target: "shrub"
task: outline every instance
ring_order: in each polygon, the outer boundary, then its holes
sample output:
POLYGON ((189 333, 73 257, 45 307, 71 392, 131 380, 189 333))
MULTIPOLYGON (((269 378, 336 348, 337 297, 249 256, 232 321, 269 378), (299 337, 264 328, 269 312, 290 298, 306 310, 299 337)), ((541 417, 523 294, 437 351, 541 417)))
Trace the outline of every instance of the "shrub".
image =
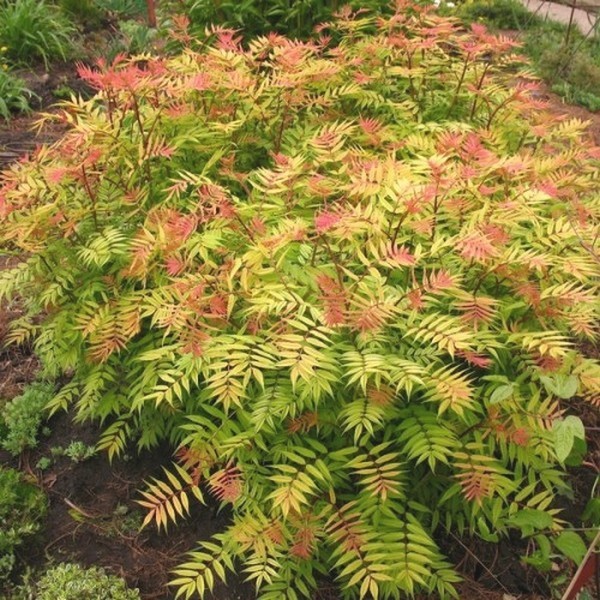
POLYGON ((45 515, 47 505, 45 495, 36 487, 23 481, 21 474, 13 469, 0 468, 0 583, 10 574, 15 560, 15 549, 29 536, 36 533, 40 528, 40 524, 45 515))
POLYGON ((54 385, 47 383, 33 383, 26 388, 21 396, 15 398, 6 404, 0 416, 0 421, 4 427, 0 428, 0 445, 6 450, 15 456, 21 453, 24 449, 36 447, 38 442, 38 432, 44 417, 43 408, 54 395, 54 385))
POLYGON ((115 14, 122 18, 123 17, 133 17, 145 13, 146 9, 146 0, 95 0, 95 4, 101 9, 106 12, 115 14))
POLYGON ((59 0, 59 5, 63 12, 69 16, 76 19, 89 26, 97 26, 100 22, 102 16, 102 12, 98 4, 97 0, 59 0))
POLYGON ((16 0, 8 2, 3 0, 0 4, 0 46, 8 47, 8 56, 15 61, 31 64, 35 60, 41 59, 47 67, 50 62, 59 59, 65 60, 70 52, 75 28, 61 12, 58 7, 43 0, 16 0))
POLYGON ((47 571, 38 583, 36 593, 35 600, 140 600, 139 590, 127 588, 126 583, 121 578, 106 574, 104 570, 96 567, 86 569, 75 564, 63 563, 47 571))
POLYGON ((417 591, 451 596, 457 578, 435 542, 447 530, 497 541, 513 529, 558 531, 562 526, 554 495, 567 491, 563 465, 582 453, 583 425, 561 402, 575 394, 591 401, 598 390, 600 367, 584 351, 597 337, 595 224, 598 218, 597 185, 599 150, 586 141, 583 122, 555 120, 535 97, 535 86, 517 72, 508 40, 490 35, 479 25, 467 34, 426 8, 401 3, 392 19, 346 14, 326 31, 341 43, 291 41, 279 36, 262 37, 243 47, 232 30, 217 31, 212 47, 169 59, 120 60, 114 65, 80 69, 82 76, 100 90, 97 98, 63 105, 72 129, 62 140, 5 173, 0 203, 3 243, 28 254, 29 261, 1 275, 2 295, 23 294, 30 314, 14 324, 12 341, 31 338, 48 374, 73 373, 72 379, 48 405, 51 410, 72 407, 80 419, 95 418, 108 422, 98 446, 114 457, 134 440, 141 449, 167 438, 178 450, 179 461, 163 482, 152 480, 140 503, 149 510, 146 520, 162 527, 186 514, 191 500, 209 493, 233 508, 232 524, 189 556, 173 581, 185 598, 206 590, 233 568, 243 571, 266 598, 310 596, 322 574, 334 576, 345 593, 389 597, 417 591))
POLYGON ((119 23, 119 31, 123 47, 126 52, 130 54, 135 54, 147 52, 151 49, 153 41, 156 37, 157 33, 155 29, 150 28, 144 24, 134 20, 124 21, 119 23))

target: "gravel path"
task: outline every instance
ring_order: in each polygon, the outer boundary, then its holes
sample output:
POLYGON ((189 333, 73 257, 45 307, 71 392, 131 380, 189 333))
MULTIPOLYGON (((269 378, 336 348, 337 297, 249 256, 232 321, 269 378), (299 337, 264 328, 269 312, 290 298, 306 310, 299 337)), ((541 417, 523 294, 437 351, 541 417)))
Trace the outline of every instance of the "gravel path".
MULTIPOLYGON (((546 17, 550 19, 567 25, 570 21, 571 17, 572 7, 562 4, 538 0, 521 0, 522 3, 532 12, 542 17, 546 17)), ((573 14, 573 22, 580 30, 584 35, 588 35, 592 30, 596 21, 600 16, 598 13, 595 14, 582 9, 576 8, 573 14)), ((588 0, 583 0, 580 4, 593 4, 588 0)))

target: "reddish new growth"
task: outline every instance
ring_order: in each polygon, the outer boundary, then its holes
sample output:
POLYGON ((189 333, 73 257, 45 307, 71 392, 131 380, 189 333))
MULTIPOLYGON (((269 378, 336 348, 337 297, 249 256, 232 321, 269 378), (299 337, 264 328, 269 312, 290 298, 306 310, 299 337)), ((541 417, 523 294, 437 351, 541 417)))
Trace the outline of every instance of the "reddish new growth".
POLYGON ((328 326, 332 327, 346 323, 346 304, 347 302, 345 290, 340 286, 339 282, 324 274, 320 274, 317 278, 317 283, 321 291, 321 301, 323 302, 325 310, 324 315, 324 319, 328 326))
POLYGON ((325 211, 315 217, 315 228, 319 233, 323 233, 328 231, 337 225, 341 220, 341 215, 331 212, 325 211))
POLYGON ((208 485, 212 494, 219 500, 223 502, 235 502, 239 497, 242 492, 243 486, 242 474, 236 466, 229 466, 218 471, 211 475, 208 481, 208 485))

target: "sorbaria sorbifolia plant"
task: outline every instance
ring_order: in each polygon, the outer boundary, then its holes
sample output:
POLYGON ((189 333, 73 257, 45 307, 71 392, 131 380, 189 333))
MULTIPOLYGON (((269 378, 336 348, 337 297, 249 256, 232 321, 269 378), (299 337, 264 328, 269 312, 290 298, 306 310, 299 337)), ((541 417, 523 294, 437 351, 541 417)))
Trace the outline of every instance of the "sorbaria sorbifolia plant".
POLYGON ((2 293, 24 295, 30 312, 13 328, 13 341, 32 338, 49 374, 72 373, 72 379, 51 402, 51 410, 71 407, 81 419, 101 419, 107 426, 98 446, 117 456, 132 439, 143 449, 167 437, 178 451, 178 461, 163 479, 151 480, 141 502, 159 528, 184 518, 192 502, 209 493, 233 508, 231 526, 194 551, 173 576, 180 598, 203 593, 236 569, 253 581, 262 599, 309 597, 323 574, 351 596, 393 598, 418 591, 451 597, 457 577, 434 539, 448 530, 495 540, 517 525, 559 531, 563 524, 553 497, 566 488, 563 465, 582 433, 576 415, 567 415, 560 399, 576 394, 593 402, 600 380, 599 366, 584 354, 597 338, 596 289, 600 150, 586 141, 583 122, 550 117, 524 72, 518 76, 512 41, 488 34, 480 25, 466 33, 431 10, 401 1, 391 19, 345 13, 308 43, 271 35, 243 45, 232 31, 216 29, 212 45, 168 59, 142 57, 79 71, 100 93, 91 100, 65 103, 59 117, 71 127, 63 139, 12 168, 4 177, 0 206, 3 245, 21 250, 27 260, 2 276, 2 293))

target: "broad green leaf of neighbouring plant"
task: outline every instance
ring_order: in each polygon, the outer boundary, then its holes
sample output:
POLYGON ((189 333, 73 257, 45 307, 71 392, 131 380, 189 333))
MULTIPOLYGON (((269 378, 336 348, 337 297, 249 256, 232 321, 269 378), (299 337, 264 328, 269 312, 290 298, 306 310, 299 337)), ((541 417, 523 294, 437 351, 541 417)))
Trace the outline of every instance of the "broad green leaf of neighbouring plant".
POLYGON ((573 531, 564 531, 554 540, 554 544, 558 550, 568 558, 577 564, 579 564, 583 559, 587 551, 587 548, 585 543, 580 535, 573 531))
POLYGON ((572 375, 567 376, 563 375, 556 375, 552 376, 541 376, 540 379, 547 390, 560 398, 567 399, 572 398, 577 392, 579 386, 579 382, 576 376, 572 375))
POLYGON ((555 449, 558 458, 562 463, 568 458, 577 440, 585 440, 585 431, 584 426, 580 418, 572 415, 570 415, 563 419, 558 419, 554 422, 553 429, 555 449))

